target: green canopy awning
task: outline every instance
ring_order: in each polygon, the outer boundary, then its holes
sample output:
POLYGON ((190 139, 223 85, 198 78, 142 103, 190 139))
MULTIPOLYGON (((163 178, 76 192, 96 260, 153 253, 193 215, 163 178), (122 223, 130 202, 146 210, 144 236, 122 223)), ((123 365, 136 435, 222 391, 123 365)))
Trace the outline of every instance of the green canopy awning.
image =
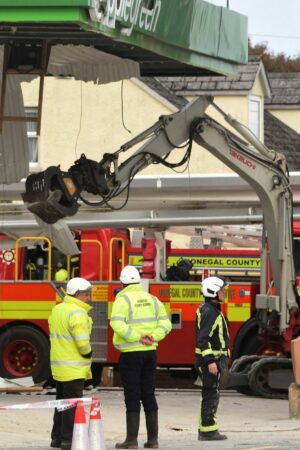
POLYGON ((16 46, 33 43, 37 44, 46 39, 49 45, 64 44, 74 44, 91 45, 102 51, 139 62, 141 75, 149 76, 180 75, 234 74, 238 64, 247 63, 248 53, 247 18, 229 9, 213 5, 202 0, 0 0, 0 14, 1 20, 0 43, 13 42, 16 46))

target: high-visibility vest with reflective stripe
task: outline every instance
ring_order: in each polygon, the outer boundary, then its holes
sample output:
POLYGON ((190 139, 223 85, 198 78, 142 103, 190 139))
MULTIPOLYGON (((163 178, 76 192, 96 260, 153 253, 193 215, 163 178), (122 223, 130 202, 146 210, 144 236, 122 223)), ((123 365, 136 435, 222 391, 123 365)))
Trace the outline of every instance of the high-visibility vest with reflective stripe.
POLYGON ((206 298, 204 303, 200 305, 197 311, 196 330, 196 346, 195 353, 200 357, 201 363, 206 364, 217 359, 222 355, 229 356, 229 335, 226 320, 219 308, 214 305, 212 300, 206 298))
POLYGON ((91 379, 91 358, 86 358, 82 356, 91 353, 90 337, 92 326, 92 320, 87 314, 91 310, 91 306, 80 300, 66 294, 63 302, 54 307, 48 320, 50 332, 50 342, 51 346, 50 355, 51 370, 54 379, 58 381, 68 381, 76 379, 91 379))
POLYGON ((133 284, 127 286, 117 294, 115 302, 113 304, 110 324, 114 331, 113 342, 114 346, 122 352, 155 350, 159 341, 163 339, 171 330, 171 323, 167 315, 164 305, 154 296, 145 291, 140 284, 133 284), (148 334, 152 336, 154 340, 152 346, 144 345, 139 342, 140 337, 144 334, 148 334))

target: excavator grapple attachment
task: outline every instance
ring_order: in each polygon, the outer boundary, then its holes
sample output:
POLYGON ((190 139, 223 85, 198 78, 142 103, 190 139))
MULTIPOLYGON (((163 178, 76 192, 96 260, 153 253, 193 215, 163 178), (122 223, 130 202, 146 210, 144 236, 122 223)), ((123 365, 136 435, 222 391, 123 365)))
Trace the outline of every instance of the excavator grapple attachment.
POLYGON ((73 181, 67 174, 63 172, 57 167, 51 166, 43 172, 37 174, 33 174, 28 177, 26 181, 26 191, 22 195, 23 201, 27 203, 27 207, 31 212, 35 214, 48 224, 52 224, 65 217, 75 215, 79 207, 77 202, 78 196, 78 190, 73 181))

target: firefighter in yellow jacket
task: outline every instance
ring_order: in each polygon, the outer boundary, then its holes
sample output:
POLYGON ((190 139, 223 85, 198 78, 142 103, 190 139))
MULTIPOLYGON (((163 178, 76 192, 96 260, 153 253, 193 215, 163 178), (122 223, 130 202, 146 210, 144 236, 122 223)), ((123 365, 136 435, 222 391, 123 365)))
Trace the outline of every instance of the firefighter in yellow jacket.
MULTIPOLYGON (((82 278, 73 278, 67 284, 66 291, 66 295, 63 302, 54 307, 49 318, 50 340, 51 349, 50 352, 50 360, 52 375, 56 383, 56 399, 75 398, 82 398, 85 380, 92 378, 91 369, 91 362, 92 350, 90 342, 90 338, 92 326, 92 320, 87 314, 92 309, 88 303, 91 299, 91 292, 92 286, 88 281, 82 278)), ((52 431, 51 436, 51 447, 66 450, 71 449, 73 431, 75 408, 71 408, 61 412, 55 410, 54 414, 52 431)))
POLYGON ((159 341, 165 338, 171 330, 171 324, 163 304, 155 297, 145 291, 140 283, 140 276, 138 270, 132 266, 125 266, 119 276, 124 288, 117 294, 112 310, 110 324, 114 331, 113 344, 120 351, 119 366, 120 374, 124 389, 126 412, 127 435, 125 441, 121 443, 117 443, 115 447, 119 449, 135 449, 139 447, 137 441, 140 419, 140 408, 142 403, 146 417, 147 441, 144 445, 145 448, 158 448, 158 407, 155 395, 155 386, 156 350, 159 341))

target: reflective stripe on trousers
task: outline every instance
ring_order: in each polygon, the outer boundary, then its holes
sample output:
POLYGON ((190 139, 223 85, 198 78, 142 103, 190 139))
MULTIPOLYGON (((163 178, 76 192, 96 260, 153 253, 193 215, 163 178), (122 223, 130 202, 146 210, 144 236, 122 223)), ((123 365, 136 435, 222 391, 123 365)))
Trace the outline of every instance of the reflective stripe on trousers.
POLYGON ((219 374, 216 376, 210 373, 207 366, 203 366, 199 372, 200 376, 202 380, 202 399, 200 399, 199 424, 199 430, 202 432, 207 432, 214 431, 218 429, 217 419, 216 415, 218 407, 220 394, 219 393, 219 384, 220 376, 219 374))

